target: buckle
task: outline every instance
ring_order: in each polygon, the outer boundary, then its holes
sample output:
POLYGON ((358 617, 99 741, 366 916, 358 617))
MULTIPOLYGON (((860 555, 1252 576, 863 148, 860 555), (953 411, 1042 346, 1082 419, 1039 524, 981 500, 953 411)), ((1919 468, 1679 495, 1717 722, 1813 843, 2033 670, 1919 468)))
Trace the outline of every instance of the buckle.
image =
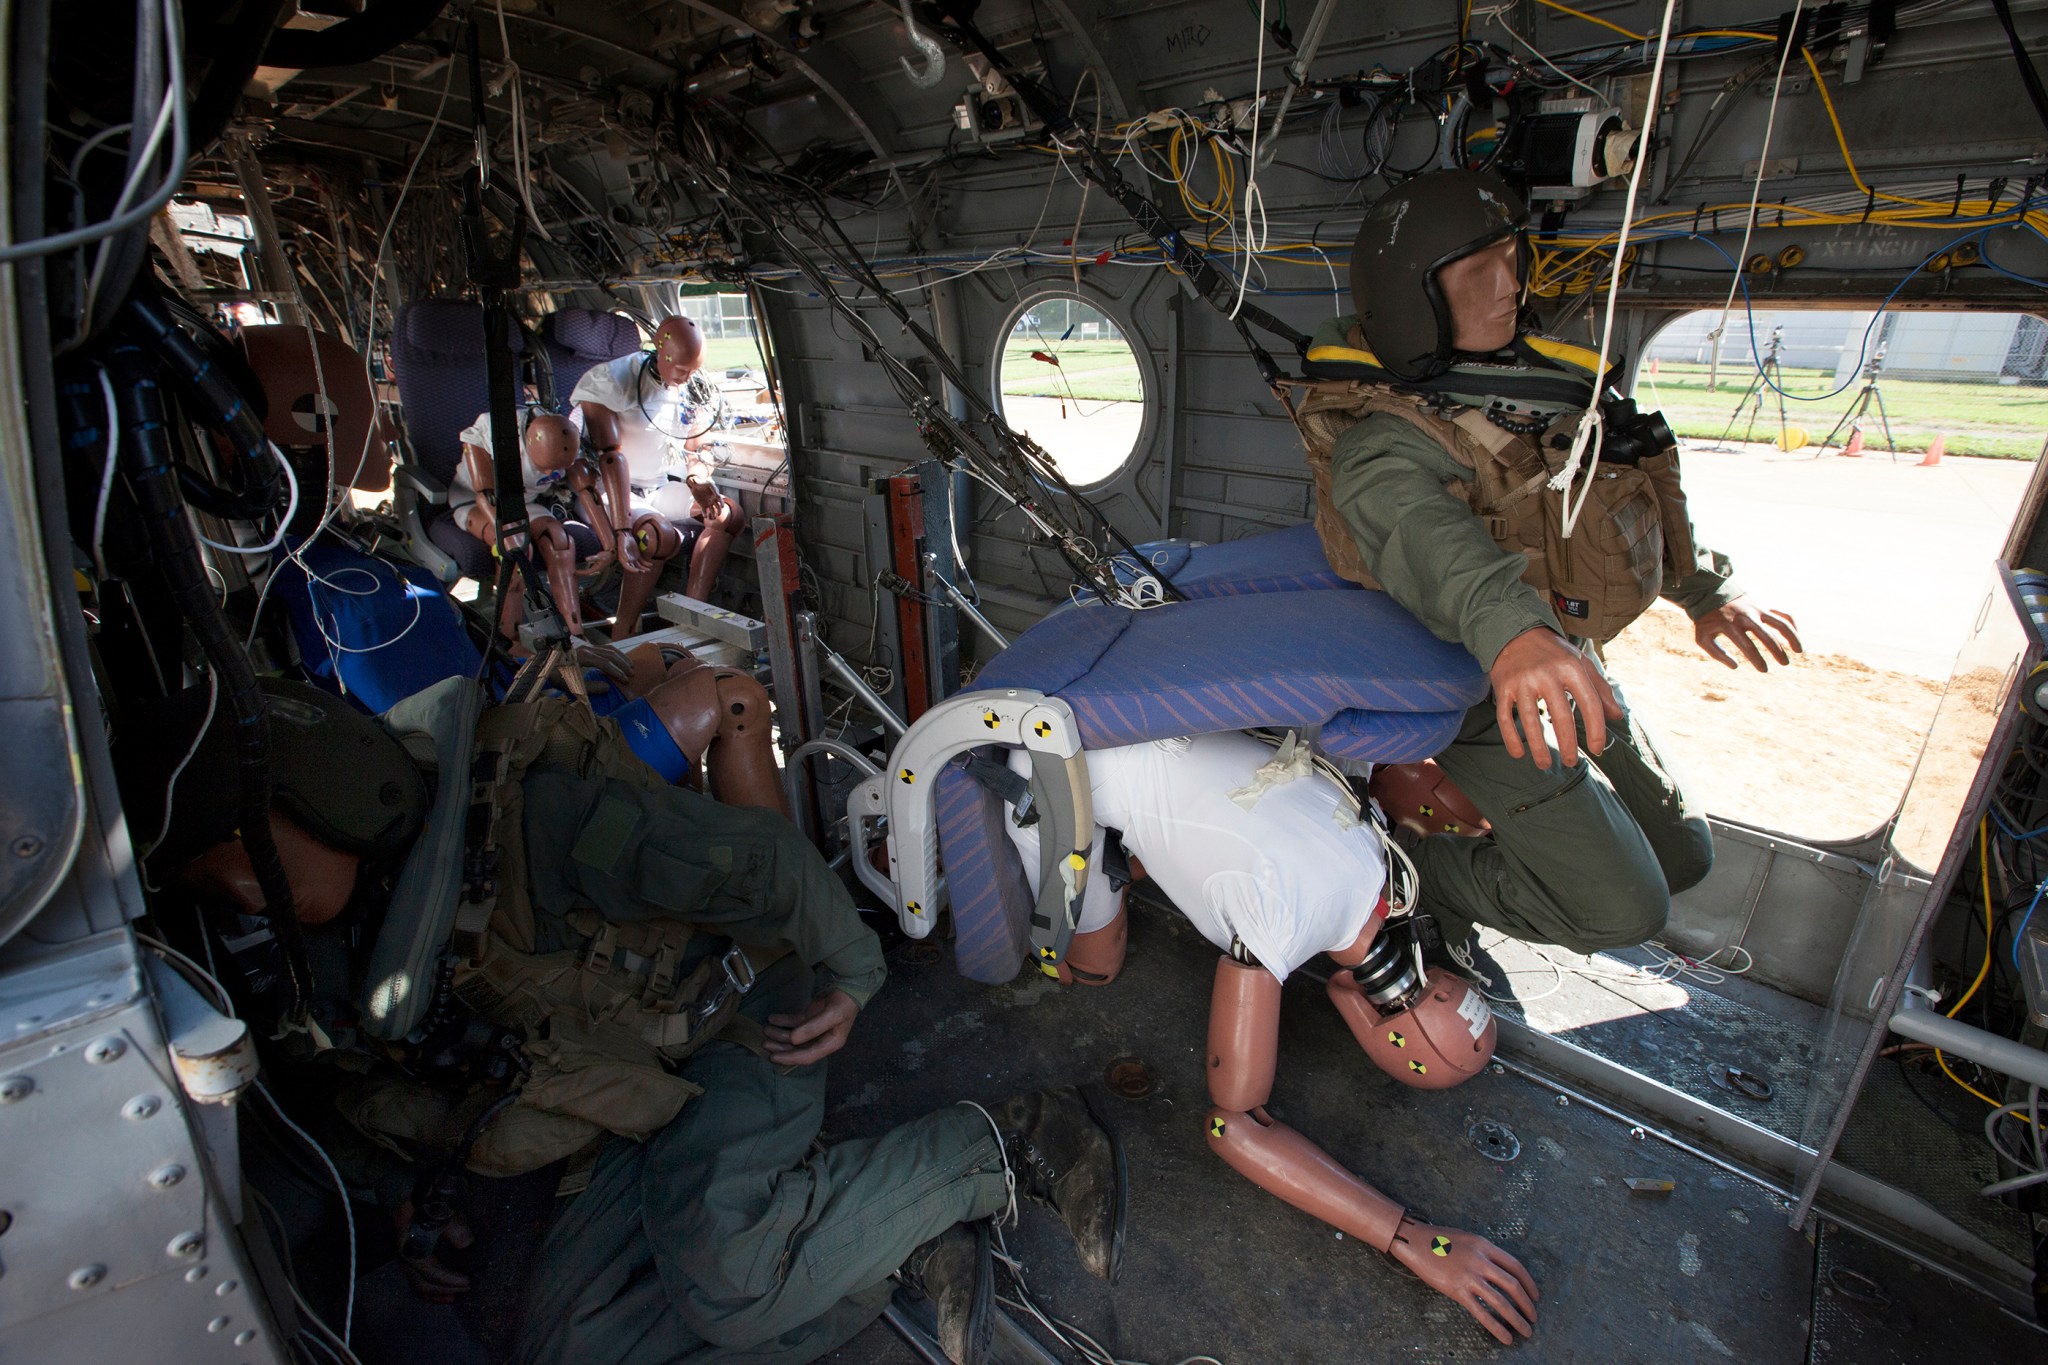
POLYGON ((752 989, 756 980, 756 973, 741 947, 735 943, 721 958, 721 965, 728 985, 734 993, 744 995, 752 989))

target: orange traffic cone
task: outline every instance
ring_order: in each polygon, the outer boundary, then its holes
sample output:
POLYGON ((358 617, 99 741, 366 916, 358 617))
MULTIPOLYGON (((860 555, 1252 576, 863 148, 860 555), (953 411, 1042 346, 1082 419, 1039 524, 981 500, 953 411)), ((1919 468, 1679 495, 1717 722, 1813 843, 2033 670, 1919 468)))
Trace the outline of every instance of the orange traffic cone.
POLYGON ((1937 434, 1917 467, 1931 467, 1939 464, 1945 452, 1945 434, 1937 434))
POLYGON ((1842 450, 1841 455, 1846 458, 1861 458, 1864 448, 1864 439, 1862 430, 1859 426, 1853 430, 1850 440, 1842 450))

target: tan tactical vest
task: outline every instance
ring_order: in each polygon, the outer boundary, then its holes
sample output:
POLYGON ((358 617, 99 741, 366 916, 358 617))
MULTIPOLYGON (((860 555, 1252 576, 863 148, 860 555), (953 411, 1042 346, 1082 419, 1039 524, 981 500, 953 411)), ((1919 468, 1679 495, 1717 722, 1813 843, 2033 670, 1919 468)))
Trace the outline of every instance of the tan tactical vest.
MULTIPOLYGON (((537 954, 524 846, 522 777, 537 762, 561 765, 586 778, 611 778, 654 789, 667 784, 632 753, 616 725, 573 698, 550 698, 489 708, 478 723, 478 758, 501 755, 496 784, 478 794, 494 803, 493 837, 498 853, 495 896, 484 924, 457 922, 456 951, 466 956, 455 976, 455 995, 479 1014, 519 1038, 529 1067, 514 1105, 491 1122, 471 1147, 470 1169, 497 1177, 527 1172, 579 1151, 604 1131, 642 1140, 663 1128, 700 1089, 672 1073, 671 1066, 721 1035, 759 1049, 759 1028, 737 1013, 745 988, 784 952, 728 946, 684 973, 680 965, 693 938, 718 932, 671 918, 612 924, 588 907, 570 910, 564 918, 585 944, 573 949, 537 954)), ((437 1114, 430 1097, 402 1089, 363 1093, 357 1125, 429 1143, 460 1114, 437 1114)))
MULTIPOLYGON (((1359 381, 1328 380, 1291 383, 1292 414, 1303 437, 1315 490, 1315 525, 1326 556, 1339 576, 1378 590, 1347 524, 1333 503, 1332 453, 1343 432, 1368 414, 1385 413, 1410 422, 1475 475, 1446 481, 1446 492, 1470 506, 1496 543, 1529 559, 1522 578, 1550 601, 1566 633, 1604 643, 1633 621, 1657 598, 1667 574, 1691 572, 1694 554, 1675 452, 1665 452, 1633 466, 1601 464, 1572 537, 1561 535, 1562 494, 1549 490, 1548 479, 1562 468, 1578 413, 1572 413, 1538 436, 1520 436, 1497 426, 1471 407, 1445 417, 1425 400, 1359 381)), ((1583 477, 1574 480, 1573 497, 1584 489, 1583 477)))

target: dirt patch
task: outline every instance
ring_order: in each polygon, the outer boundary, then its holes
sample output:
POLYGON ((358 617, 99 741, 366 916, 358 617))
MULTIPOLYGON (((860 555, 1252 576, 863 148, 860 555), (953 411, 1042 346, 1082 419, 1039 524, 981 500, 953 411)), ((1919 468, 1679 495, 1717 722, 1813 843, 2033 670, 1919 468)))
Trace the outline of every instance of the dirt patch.
POLYGON ((1911 674, 1880 669, 1840 654, 1798 656, 1789 668, 1729 670, 1700 652, 1684 612, 1661 602, 1608 647, 1609 667, 1703 808, 1718 815, 1808 839, 1849 838, 1868 832, 1887 820, 1896 808, 1943 693, 1942 684, 1911 674))

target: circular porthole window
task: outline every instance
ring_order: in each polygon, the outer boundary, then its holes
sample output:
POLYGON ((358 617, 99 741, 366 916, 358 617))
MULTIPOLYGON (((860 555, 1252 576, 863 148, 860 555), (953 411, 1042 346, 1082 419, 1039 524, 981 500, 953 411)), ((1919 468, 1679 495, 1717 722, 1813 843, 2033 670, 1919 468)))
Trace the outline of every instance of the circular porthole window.
POLYGON ((1073 294, 1048 294, 1033 299, 1015 318, 1003 340, 997 368, 997 387, 1003 417, 1012 427, 1031 436, 1051 456, 1068 482, 1078 488, 1101 484, 1121 471, 1130 461, 1141 434, 1146 408, 1146 385, 1142 366, 1123 329, 1098 307, 1073 294))

